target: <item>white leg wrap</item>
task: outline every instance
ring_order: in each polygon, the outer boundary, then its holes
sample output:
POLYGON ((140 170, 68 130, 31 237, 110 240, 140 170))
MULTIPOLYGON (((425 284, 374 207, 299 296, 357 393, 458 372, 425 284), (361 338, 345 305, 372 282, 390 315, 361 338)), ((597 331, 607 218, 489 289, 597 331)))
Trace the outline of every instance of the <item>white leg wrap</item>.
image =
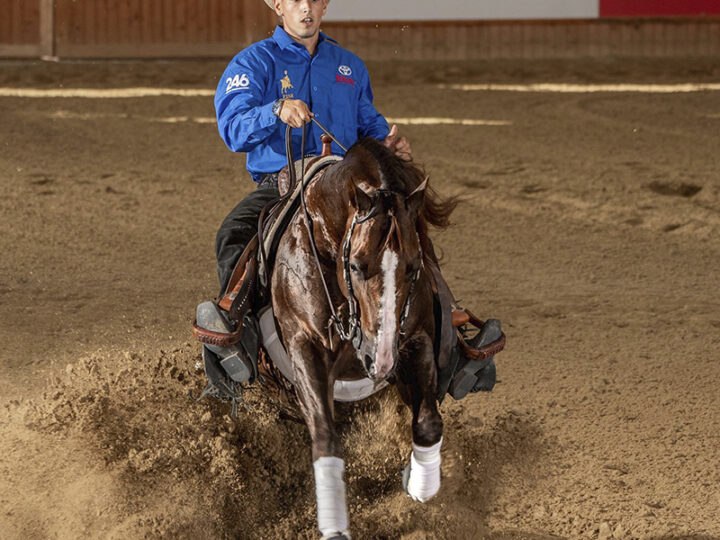
POLYGON ((413 443, 413 450, 411 456, 411 462, 407 490, 409 495, 415 500, 421 502, 425 502, 437 494, 440 488, 440 474, 441 458, 440 451, 442 443, 442 439, 437 443, 430 447, 425 447, 419 446, 413 443))
POLYGON ((342 533, 348 536, 348 516, 346 502, 346 492, 343 477, 344 461, 336 457, 320 457, 313 464, 315 474, 318 526, 324 537, 330 537, 342 533))

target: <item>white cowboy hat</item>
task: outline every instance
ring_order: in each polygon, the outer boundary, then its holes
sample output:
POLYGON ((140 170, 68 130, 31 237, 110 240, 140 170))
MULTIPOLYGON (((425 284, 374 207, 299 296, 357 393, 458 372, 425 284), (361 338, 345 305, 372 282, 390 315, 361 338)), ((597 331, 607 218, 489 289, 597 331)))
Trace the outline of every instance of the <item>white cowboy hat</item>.
MULTIPOLYGON (((265 2, 270 8, 274 10, 274 0, 265 0, 265 2)), ((328 5, 330 1, 331 0, 328 0, 328 5)))

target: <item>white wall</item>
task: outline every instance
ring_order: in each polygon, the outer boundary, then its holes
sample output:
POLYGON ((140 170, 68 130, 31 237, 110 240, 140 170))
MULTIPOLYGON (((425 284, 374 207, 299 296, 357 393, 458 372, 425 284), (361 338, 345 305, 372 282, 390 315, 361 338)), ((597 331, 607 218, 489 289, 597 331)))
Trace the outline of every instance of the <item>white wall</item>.
POLYGON ((324 20, 331 21, 422 20, 453 20, 548 19, 594 18, 598 17, 600 0, 331 0, 324 20))

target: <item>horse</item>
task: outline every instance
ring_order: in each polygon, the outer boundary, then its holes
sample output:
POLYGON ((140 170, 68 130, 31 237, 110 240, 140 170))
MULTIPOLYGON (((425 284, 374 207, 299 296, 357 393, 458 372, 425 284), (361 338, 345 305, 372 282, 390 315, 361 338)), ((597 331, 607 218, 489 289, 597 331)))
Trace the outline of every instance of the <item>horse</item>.
POLYGON ((349 524, 343 476, 344 464, 333 419, 335 382, 369 378, 376 386, 394 382, 402 399, 412 412, 412 450, 410 462, 403 473, 404 490, 414 499, 423 503, 439 493, 443 422, 437 405, 438 381, 433 347, 435 328, 431 279, 426 269, 438 263, 428 233, 430 226, 445 228, 457 201, 438 197, 419 165, 400 159, 377 140, 366 138, 355 143, 341 160, 328 168, 304 188, 304 212, 297 212, 278 244, 270 286, 272 303, 284 345, 291 360, 298 404, 310 433, 316 492, 318 527, 325 538, 348 538, 349 524))

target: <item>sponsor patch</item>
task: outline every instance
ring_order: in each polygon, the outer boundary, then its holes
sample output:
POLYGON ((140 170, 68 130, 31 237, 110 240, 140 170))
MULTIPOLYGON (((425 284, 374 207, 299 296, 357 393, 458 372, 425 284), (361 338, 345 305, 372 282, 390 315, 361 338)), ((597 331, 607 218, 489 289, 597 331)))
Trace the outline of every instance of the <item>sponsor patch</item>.
POLYGON ((355 84, 354 80, 347 76, 336 74, 336 83, 347 84, 352 86, 356 85, 355 84))
POLYGON ((236 90, 243 90, 248 88, 250 84, 250 80, 247 74, 243 73, 244 74, 237 74, 233 77, 228 77, 226 80, 226 94, 236 90))
POLYGON ((348 77, 352 75, 352 71, 350 67, 346 65, 340 65, 338 69, 339 73, 344 76, 348 77))

